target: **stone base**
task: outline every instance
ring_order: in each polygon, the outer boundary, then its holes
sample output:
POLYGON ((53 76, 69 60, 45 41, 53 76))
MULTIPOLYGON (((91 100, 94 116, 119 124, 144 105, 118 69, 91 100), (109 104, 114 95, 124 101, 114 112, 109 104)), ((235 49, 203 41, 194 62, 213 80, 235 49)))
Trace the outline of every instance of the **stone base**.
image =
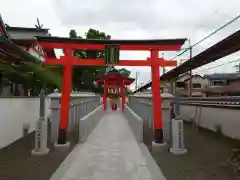
POLYGON ((160 144, 164 143, 163 134, 163 129, 155 129, 154 132, 154 141, 156 144, 160 144))
POLYGON ((63 144, 54 143, 54 147, 57 148, 61 149, 68 148, 69 148, 70 144, 70 142, 65 142, 67 143, 63 144))
POLYGON ((187 153, 187 149, 180 149, 170 148, 170 152, 176 155, 181 155, 187 153))
POLYGON ((49 153, 50 149, 47 148, 41 151, 36 151, 34 148, 31 153, 32 153, 32 155, 40 156, 45 155, 49 153))
POLYGON ((160 143, 156 143, 154 140, 152 143, 152 148, 160 148, 168 146, 167 145, 167 143, 166 142, 160 143))

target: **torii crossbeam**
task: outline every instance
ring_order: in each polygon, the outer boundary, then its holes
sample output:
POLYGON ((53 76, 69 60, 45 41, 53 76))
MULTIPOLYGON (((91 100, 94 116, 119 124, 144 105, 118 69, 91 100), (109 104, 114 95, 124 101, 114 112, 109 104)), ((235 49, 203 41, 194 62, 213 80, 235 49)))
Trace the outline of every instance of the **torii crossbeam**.
POLYGON ((62 144, 66 143, 66 139, 68 124, 69 105, 71 89, 72 73, 72 66, 142 66, 150 66, 152 71, 152 97, 153 107, 155 135, 155 143, 163 143, 162 118, 161 108, 160 85, 160 81, 159 66, 175 66, 177 65, 176 61, 167 61, 162 58, 159 58, 158 55, 159 51, 179 51, 186 39, 174 39, 152 40, 102 40, 76 39, 56 37, 36 37, 43 48, 53 48, 64 49, 65 55, 60 57, 60 59, 45 57, 45 63, 48 64, 63 65, 64 67, 62 88, 61 105, 60 124, 59 128, 58 143, 62 144), (116 54, 120 55, 119 54, 119 50, 127 50, 146 51, 150 51, 150 57, 145 60, 121 60, 117 59, 116 54), (100 59, 79 59, 73 55, 73 51, 78 49, 97 50, 104 50, 107 55, 107 58, 99 60, 100 59), (110 46, 110 49, 107 48, 110 46))

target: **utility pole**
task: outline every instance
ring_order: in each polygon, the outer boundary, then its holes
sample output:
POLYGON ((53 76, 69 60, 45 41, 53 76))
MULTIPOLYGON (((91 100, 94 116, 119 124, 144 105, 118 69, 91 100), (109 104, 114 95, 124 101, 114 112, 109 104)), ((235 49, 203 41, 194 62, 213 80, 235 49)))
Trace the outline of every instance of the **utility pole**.
MULTIPOLYGON (((189 71, 190 76, 189 83, 189 88, 188 86, 189 90, 189 95, 191 98, 192 94, 192 70, 189 71)), ((190 38, 189 41, 189 49, 190 55, 189 53, 190 57, 189 55, 189 60, 193 59, 192 58, 192 48, 190 38)))
POLYGON ((138 86, 138 80, 139 72, 137 70, 136 75, 135 82, 136 82, 135 86, 135 90, 137 90, 138 86))
MULTIPOLYGON (((162 67, 163 73, 164 75, 166 71, 166 70, 165 66, 162 67)), ((164 53, 162 51, 162 58, 164 58, 164 53)))

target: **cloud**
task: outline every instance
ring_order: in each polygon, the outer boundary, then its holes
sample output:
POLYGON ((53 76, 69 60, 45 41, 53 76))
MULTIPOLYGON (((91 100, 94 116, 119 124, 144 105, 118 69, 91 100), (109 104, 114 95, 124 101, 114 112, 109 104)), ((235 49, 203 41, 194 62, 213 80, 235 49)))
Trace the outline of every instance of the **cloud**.
POLYGON ((185 33, 196 29, 200 30, 213 29, 221 25, 221 23, 238 12, 238 6, 240 3, 238 0, 232 0, 230 4, 226 1, 213 0, 209 1, 205 0, 201 1, 191 0, 161 0, 163 1, 155 0, 151 0, 151 4, 148 0, 123 0, 119 1, 105 0, 97 1, 99 0, 89 0, 80 4, 78 0, 55 0, 56 8, 63 25, 74 25, 72 26, 80 25, 99 26, 106 27, 116 24, 118 29, 128 26, 131 28, 142 29, 145 31, 160 33, 165 30, 178 31, 185 31, 185 33))

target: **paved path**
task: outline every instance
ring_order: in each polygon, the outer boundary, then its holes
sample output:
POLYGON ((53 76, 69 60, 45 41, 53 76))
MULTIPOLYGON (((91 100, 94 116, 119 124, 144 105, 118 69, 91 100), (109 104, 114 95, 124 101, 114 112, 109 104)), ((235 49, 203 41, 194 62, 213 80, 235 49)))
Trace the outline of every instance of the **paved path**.
POLYGON ((152 180, 151 175, 149 171, 144 157, 142 154, 140 147, 135 138, 129 126, 127 121, 121 113, 122 112, 110 112, 103 116, 93 131, 89 136, 86 142, 82 144, 78 144, 72 152, 66 159, 52 177, 51 180, 141 180, 139 179, 152 180))

